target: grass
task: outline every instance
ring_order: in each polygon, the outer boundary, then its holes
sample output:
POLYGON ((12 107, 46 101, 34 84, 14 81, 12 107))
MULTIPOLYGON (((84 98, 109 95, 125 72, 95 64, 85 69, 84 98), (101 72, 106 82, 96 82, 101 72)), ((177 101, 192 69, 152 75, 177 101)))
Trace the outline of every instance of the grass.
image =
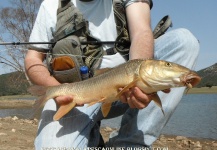
POLYGON ((214 86, 210 88, 209 87, 195 88, 190 89, 188 92, 188 94, 213 94, 217 93, 217 86, 214 86))
POLYGON ((30 99, 34 98, 34 96, 28 95, 10 95, 8 96, 0 96, 0 100, 13 100, 22 99, 26 99, 30 98, 30 99))

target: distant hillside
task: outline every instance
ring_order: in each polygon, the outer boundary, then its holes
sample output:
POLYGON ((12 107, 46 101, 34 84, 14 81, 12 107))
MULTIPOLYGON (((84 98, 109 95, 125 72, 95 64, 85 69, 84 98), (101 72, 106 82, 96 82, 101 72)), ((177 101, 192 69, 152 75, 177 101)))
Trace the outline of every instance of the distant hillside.
POLYGON ((0 75, 0 96, 9 95, 15 95, 22 94, 26 94, 27 88, 29 85, 26 79, 24 74, 19 72, 13 72, 11 73, 0 75))
MULTIPOLYGON (((29 85, 26 79, 24 74, 19 72, 14 72, 12 73, 11 73, 0 75, 0 96, 9 95, 27 94, 27 88, 29 85)), ((197 87, 206 87, 217 86, 217 62, 216 64, 196 72, 202 77, 202 79, 200 83, 197 87)))
POLYGON ((205 87, 205 86, 209 87, 213 86, 217 86, 217 63, 213 65, 204 69, 197 71, 198 73, 202 78, 202 79, 200 83, 197 87, 205 87))

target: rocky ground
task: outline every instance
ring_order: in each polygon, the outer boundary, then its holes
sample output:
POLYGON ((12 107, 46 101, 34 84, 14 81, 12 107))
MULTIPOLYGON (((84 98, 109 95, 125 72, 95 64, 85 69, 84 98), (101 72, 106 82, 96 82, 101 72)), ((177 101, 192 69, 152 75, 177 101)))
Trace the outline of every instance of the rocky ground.
MULTIPOLYGON (((174 150, 217 150, 217 140, 203 139, 189 138, 182 136, 177 136, 161 135, 153 145, 153 150, 174 150)), ((104 141, 107 141, 110 133, 114 131, 112 130, 116 130, 118 129, 113 129, 109 127, 106 127, 101 129, 101 132, 103 136, 104 141)))
MULTIPOLYGON (((15 116, 13 117, 0 118, 0 150, 22 150, 26 149, 29 150, 33 150, 34 148, 34 139, 36 135, 37 130, 38 120, 37 119, 31 120, 24 119, 20 119, 15 116)), ((164 148, 170 150, 184 150, 182 149, 189 150, 217 150, 217 140, 199 139, 183 137, 184 136, 171 136, 161 135, 160 137, 153 145, 154 148, 164 148)), ((109 127, 104 127, 106 128, 101 128, 101 132, 104 140, 108 142, 109 134, 112 132, 118 129, 113 129, 109 127)))
MULTIPOLYGON (((11 117, 0 118, 0 150, 33 150, 34 148, 34 139, 36 135, 37 130, 38 120, 36 119, 31 120, 18 118, 15 116, 11 117)), ((181 136, 175 136, 161 135, 157 141, 153 144, 153 148, 163 150, 197 150, 217 150, 217 140, 189 138, 181 136)), ((18 101, 13 101, 12 103, 5 101, 6 102, 0 101, 0 109, 11 108, 22 108, 27 107, 32 104, 32 102, 18 101)), ((108 141, 108 140, 110 133, 118 129, 113 129, 109 127, 104 127, 106 128, 101 128, 101 131, 104 141, 108 141)))

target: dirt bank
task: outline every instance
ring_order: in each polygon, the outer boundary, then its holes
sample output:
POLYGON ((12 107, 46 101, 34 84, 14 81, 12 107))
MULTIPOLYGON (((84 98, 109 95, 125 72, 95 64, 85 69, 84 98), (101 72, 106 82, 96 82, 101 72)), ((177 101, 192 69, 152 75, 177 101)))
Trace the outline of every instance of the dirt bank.
MULTIPOLYGON (((10 117, 0 118, 0 150, 23 150, 25 149, 30 150, 34 149, 34 139, 36 135, 37 131, 38 121, 37 119, 32 120, 16 118, 18 117, 14 116, 10 117)), ((174 149, 181 150, 185 149, 194 150, 217 150, 217 140, 203 139, 189 138, 181 136, 175 136, 161 135, 159 139, 153 144, 153 148, 154 147, 168 148, 170 150, 176 150, 174 149)), ((0 109, 11 108, 23 108, 32 107, 33 101, 28 101, 21 100, 23 101, 16 100, 8 101, 0 100, 0 109)), ((112 132, 118 129, 113 129, 109 127, 105 127, 107 128, 101 128, 101 132, 104 140, 108 142, 109 134, 112 132)))
POLYGON ((25 108, 29 108, 33 106, 34 102, 33 100, 0 100, 0 109, 14 109, 25 108))
MULTIPOLYGON (((30 150, 34 149, 34 139, 36 135, 37 130, 38 120, 37 119, 31 120, 24 119, 20 119, 16 117, 7 117, 5 118, 0 118, 0 149, 3 150, 23 150, 25 149, 30 150)), ((171 150, 178 149, 183 150, 181 149, 204 150, 216 150, 217 148, 217 140, 199 139, 192 138, 188 138, 181 136, 171 136, 161 135, 159 139, 153 144, 153 147, 169 148, 167 149, 171 150)), ((105 127, 107 128, 101 128, 101 132, 104 140, 108 142, 109 134, 113 131, 118 129, 113 129, 109 127, 105 127)))

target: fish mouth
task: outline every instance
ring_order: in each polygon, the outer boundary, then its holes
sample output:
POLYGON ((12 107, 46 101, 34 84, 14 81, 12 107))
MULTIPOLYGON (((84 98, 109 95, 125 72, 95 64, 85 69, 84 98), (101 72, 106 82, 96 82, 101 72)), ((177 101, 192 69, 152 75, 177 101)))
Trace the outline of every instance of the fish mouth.
POLYGON ((201 77, 199 76, 198 75, 196 72, 191 72, 185 75, 181 78, 182 82, 186 87, 190 89, 191 88, 197 85, 201 81, 201 77))

